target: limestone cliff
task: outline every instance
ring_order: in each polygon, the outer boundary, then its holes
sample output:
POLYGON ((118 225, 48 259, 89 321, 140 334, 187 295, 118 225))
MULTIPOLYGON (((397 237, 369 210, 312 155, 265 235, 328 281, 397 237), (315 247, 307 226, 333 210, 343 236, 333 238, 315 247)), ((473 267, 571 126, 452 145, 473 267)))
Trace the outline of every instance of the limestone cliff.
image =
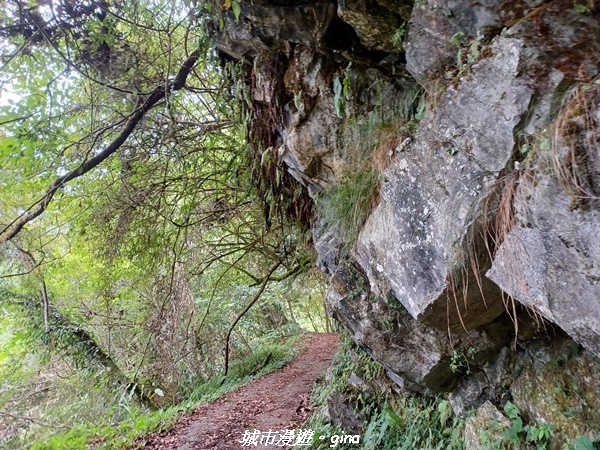
POLYGON ((220 52, 246 64, 253 108, 251 131, 256 151, 276 154, 316 201, 313 235, 321 267, 330 278, 328 308, 361 347, 383 366, 400 390, 452 392, 452 404, 457 414, 510 394, 529 414, 553 423, 569 407, 576 409, 571 422, 560 429, 571 435, 590 431, 599 423, 597 394, 580 407, 572 407, 580 400, 557 400, 555 410, 531 399, 537 386, 550 391, 559 377, 550 362, 569 368, 580 381, 581 398, 598 392, 598 360, 600 345, 600 12, 595 2, 424 0, 414 2, 387 0, 259 0, 241 3, 241 11, 222 11, 221 23, 209 24, 220 52))

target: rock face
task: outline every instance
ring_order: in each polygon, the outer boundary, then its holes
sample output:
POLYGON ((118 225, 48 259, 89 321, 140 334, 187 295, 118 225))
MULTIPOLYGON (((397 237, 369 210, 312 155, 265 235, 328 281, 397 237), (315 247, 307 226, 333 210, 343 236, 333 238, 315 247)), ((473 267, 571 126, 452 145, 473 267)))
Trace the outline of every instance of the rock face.
POLYGON ((600 424, 600 410, 597 406, 600 389, 600 380, 597 376, 598 359, 560 333, 551 348, 542 341, 534 341, 525 345, 525 352, 519 360, 519 365, 514 367, 513 379, 509 387, 513 402, 527 419, 540 423, 552 424, 558 431, 556 438, 566 440, 581 435, 600 424))
POLYGON ((393 297, 387 298, 371 294, 367 286, 365 277, 355 268, 342 263, 332 277, 327 299, 331 315, 340 321, 358 344, 387 370, 388 376, 394 380, 399 387, 416 391, 449 391, 454 388, 458 379, 469 364, 478 364, 486 360, 506 343, 507 333, 494 334, 490 330, 482 329, 461 334, 452 340, 448 333, 429 327, 414 320, 407 310, 393 297), (461 352, 461 356, 452 358, 453 350, 461 352))
MULTIPOLYGON (((394 160, 386 174, 389 181, 383 186, 381 202, 367 221, 357 245, 358 259, 369 275, 375 290, 384 294, 389 289, 414 317, 428 324, 457 332, 463 327, 469 330, 490 322, 504 311, 500 292, 480 274, 479 287, 476 283, 462 282, 463 278, 470 278, 471 267, 464 267, 469 258, 468 247, 477 245, 476 238, 471 236, 485 199, 493 190, 500 171, 505 168, 513 154, 516 129, 528 107, 533 92, 520 75, 520 62, 523 50, 522 44, 514 39, 498 38, 490 48, 490 56, 474 65, 468 77, 455 88, 451 87, 442 95, 434 111, 422 121, 411 146, 394 160), (439 320, 449 310, 450 324, 439 320), (410 264, 397 264, 405 260, 410 264)), ((485 266, 486 258, 484 254, 476 264, 485 266)))
POLYGON ((511 296, 560 326, 575 339, 597 355, 600 351, 600 243, 598 236, 600 230, 600 146, 600 86, 593 86, 573 91, 554 127, 555 132, 554 153, 535 155, 535 164, 527 175, 521 178, 514 200, 516 223, 500 247, 488 276, 511 296))
POLYGON ((600 354, 600 40, 600 13, 595 3, 524 1, 517 0, 472 2, 465 0, 408 2, 384 0, 360 0, 280 2, 262 0, 243 4, 238 21, 231 11, 223 11, 223 29, 211 25, 219 51, 246 63, 253 111, 250 135, 258 153, 272 149, 291 175, 308 189, 319 207, 312 230, 320 268, 329 275, 328 308, 359 345, 386 368, 386 373, 401 388, 420 392, 453 391, 452 404, 457 414, 490 401, 498 404, 515 366, 527 358, 514 346, 547 345, 540 337, 549 329, 562 329, 588 356, 600 354), (360 191, 365 175, 376 176, 378 192, 360 191), (330 211, 333 202, 347 201, 347 211, 330 211), (361 231, 354 236, 339 224, 345 220, 361 231))
MULTIPOLYGON (((552 322, 558 324, 575 339, 595 354, 600 355, 600 241, 598 237, 600 230, 600 215, 598 209, 574 209, 570 206, 573 199, 560 186, 554 177, 540 174, 533 179, 524 179, 520 184, 516 200, 516 206, 519 223, 507 236, 500 247, 488 276, 506 292, 521 303, 531 308, 552 322)), ((589 203, 598 203, 595 199, 589 203)))

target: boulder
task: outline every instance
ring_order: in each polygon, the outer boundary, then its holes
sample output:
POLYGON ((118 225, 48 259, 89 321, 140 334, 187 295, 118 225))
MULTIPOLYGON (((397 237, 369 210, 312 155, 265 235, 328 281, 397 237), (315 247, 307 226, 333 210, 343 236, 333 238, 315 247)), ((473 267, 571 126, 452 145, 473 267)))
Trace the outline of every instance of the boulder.
POLYGON ((381 191, 381 202, 368 219, 356 245, 356 257, 368 276, 374 291, 381 295, 393 295, 415 319, 441 330, 456 332, 474 329, 495 319, 504 310, 499 289, 482 276, 489 266, 489 256, 477 249, 477 233, 473 232, 486 197, 492 192, 498 175, 511 159, 515 142, 514 136, 531 99, 532 91, 520 74, 523 45, 518 39, 500 38, 491 46, 491 55, 475 64, 468 76, 441 96, 433 112, 423 119, 411 145, 404 151, 396 155, 385 175, 386 180, 381 191))
POLYGON ((528 132, 539 131, 526 142, 527 159, 520 165, 520 176, 515 192, 511 219, 514 223, 496 253, 488 276, 512 297, 560 327, 589 350, 600 356, 600 242, 597 237, 600 232, 600 86, 592 81, 600 71, 600 61, 592 55, 600 52, 600 43, 586 37, 600 34, 600 23, 591 15, 555 4, 547 6, 537 25, 525 22, 508 33, 528 33, 543 65, 539 67, 538 75, 543 74, 538 84, 543 93, 533 105, 530 115, 534 118, 528 132))
POLYGON ((512 297, 560 327, 591 351, 600 356, 600 239, 600 205, 597 199, 582 200, 588 206, 573 207, 574 198, 562 187, 548 162, 545 171, 536 170, 535 175, 522 175, 514 204, 517 223, 504 240, 495 256, 493 265, 487 276, 512 297))
POLYGON ((348 262, 341 262, 332 276, 327 296, 327 307, 332 316, 342 323, 355 342, 384 367, 388 376, 402 389, 422 392, 433 391, 451 391, 470 363, 474 367, 495 355, 506 342, 506 334, 501 333, 499 341, 484 330, 466 333, 451 340, 447 332, 439 331, 415 321, 401 304, 392 298, 386 300, 371 293, 364 275, 348 262))

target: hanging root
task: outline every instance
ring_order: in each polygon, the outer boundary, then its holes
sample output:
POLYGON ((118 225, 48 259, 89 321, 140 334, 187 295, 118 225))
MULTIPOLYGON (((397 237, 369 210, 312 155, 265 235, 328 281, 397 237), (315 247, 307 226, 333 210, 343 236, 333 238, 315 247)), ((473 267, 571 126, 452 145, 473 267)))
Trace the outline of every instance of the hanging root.
POLYGON ((553 135, 553 156, 552 161, 554 170, 561 185, 572 198, 571 205, 572 210, 584 206, 591 201, 600 199, 594 177, 599 175, 593 173, 594 159, 599 158, 598 152, 600 141, 600 84, 594 83, 579 85, 567 95, 563 101, 561 111, 554 124, 553 135))

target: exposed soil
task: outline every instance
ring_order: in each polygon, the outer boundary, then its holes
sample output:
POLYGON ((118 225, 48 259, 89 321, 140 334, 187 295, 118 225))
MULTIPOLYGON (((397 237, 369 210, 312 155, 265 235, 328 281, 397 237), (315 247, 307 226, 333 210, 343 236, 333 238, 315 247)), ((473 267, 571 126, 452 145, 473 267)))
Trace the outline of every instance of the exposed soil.
POLYGON ((275 449, 285 448, 277 438, 278 445, 265 445, 264 441, 255 446, 241 446, 245 431, 251 432, 255 430, 261 432, 276 431, 279 436, 283 436, 283 430, 301 429, 303 423, 309 414, 308 401, 313 384, 329 365, 333 356, 339 345, 339 340, 337 334, 308 334, 301 354, 290 364, 281 370, 264 376, 224 396, 212 403, 202 405, 194 411, 180 418, 172 429, 149 436, 138 442, 136 448, 159 450, 196 450, 201 449, 236 450, 246 448, 275 449))

